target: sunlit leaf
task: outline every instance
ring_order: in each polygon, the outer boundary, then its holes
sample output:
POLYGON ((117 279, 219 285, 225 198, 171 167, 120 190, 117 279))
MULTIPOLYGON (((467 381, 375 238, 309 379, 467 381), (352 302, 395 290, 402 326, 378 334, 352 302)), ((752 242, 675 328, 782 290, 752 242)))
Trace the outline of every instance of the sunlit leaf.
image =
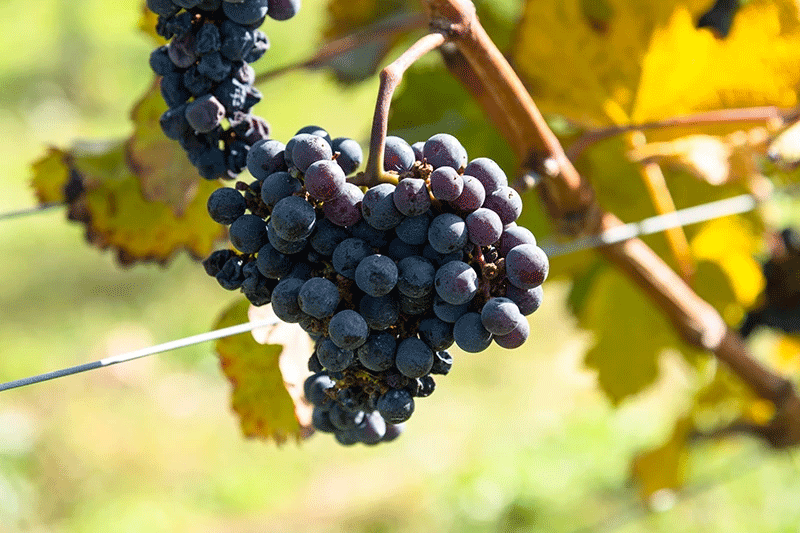
MULTIPOLYGON (((295 404, 286 387, 280 365, 280 358, 284 347, 280 344, 259 344, 251 333, 244 333, 217 341, 216 348, 223 372, 232 384, 231 406, 239 417, 242 431, 245 437, 273 440, 278 443, 282 443, 291 438, 299 440, 303 433, 303 429, 295 413, 295 404)), ((249 321, 248 312, 250 305, 246 300, 241 300, 226 310, 215 325, 215 329, 241 324, 249 321)))
POLYGON ((658 508, 658 502, 651 499, 661 491, 667 491, 679 489, 684 483, 688 450, 687 439, 693 427, 690 418, 681 418, 675 425, 671 437, 661 446, 641 454, 634 459, 632 467, 633 475, 639 484, 640 495, 654 507, 658 508))

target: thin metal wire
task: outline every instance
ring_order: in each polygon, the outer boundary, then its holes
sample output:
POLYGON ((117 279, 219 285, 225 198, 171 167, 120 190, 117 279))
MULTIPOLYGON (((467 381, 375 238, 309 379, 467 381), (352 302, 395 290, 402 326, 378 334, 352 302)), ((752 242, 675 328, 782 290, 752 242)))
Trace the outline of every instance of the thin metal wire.
POLYGON ((612 228, 602 233, 578 239, 562 245, 543 245, 542 248, 549 257, 557 257, 581 251, 618 243, 641 236, 660 232, 675 227, 685 226, 718 218, 752 211, 759 204, 755 196, 746 194, 722 200, 708 203, 649 218, 636 222, 626 224, 612 228))
POLYGON ((66 205, 64 202, 52 202, 50 203, 46 203, 31 207, 3 213, 0 213, 0 220, 8 220, 27 216, 47 211, 53 208, 66 205))
POLYGON ((229 327, 172 341, 146 348, 110 357, 97 361, 8 382, 0 385, 0 392, 22 387, 66 376, 72 375, 137 359, 186 347, 251 331, 258 328, 274 325, 280 321, 276 318, 270 318, 229 327))

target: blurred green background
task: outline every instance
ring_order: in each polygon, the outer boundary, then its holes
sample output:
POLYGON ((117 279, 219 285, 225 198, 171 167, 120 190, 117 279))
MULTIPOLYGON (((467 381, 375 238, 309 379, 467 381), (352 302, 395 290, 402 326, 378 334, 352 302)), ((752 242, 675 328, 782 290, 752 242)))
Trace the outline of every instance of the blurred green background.
MULTIPOLYGON (((229 405, 229 387, 208 344, 78 376, 0 394, 0 532, 165 532, 188 531, 250 532, 609 531, 800 531, 800 461, 794 452, 773 453, 745 439, 696 445, 687 461, 688 488, 674 496, 665 494, 647 511, 630 481, 630 461, 637 452, 663 441, 683 406, 673 399, 690 387, 679 357, 663 356, 663 378, 645 393, 613 410, 595 387, 593 374, 582 369, 582 355, 590 338, 576 329, 564 303, 568 286, 550 282, 545 306, 532 319, 532 340, 521 350, 456 355, 454 371, 439 382, 436 395, 421 401, 404 437, 389 446, 341 448, 327 435, 282 447, 243 440, 229 405)), ((219 312, 236 296, 226 292, 183 254, 165 268, 152 265, 117 269, 110 254, 85 246, 81 226, 66 221, 62 209, 0 224, 0 379, 4 381, 96 359, 208 330, 219 312)), ((3 125, 0 212, 34 205, 27 166, 49 145, 68 146, 73 140, 118 137, 130 133, 128 110, 152 80, 146 61, 153 44, 135 29, 142 9, 138 2, 43 0, 0 1, 0 121, 3 125)), ((325 73, 292 73, 261 87, 266 97, 256 110, 273 125, 275 138, 286 139, 303 125, 317 123, 339 136, 367 137, 378 80, 348 90, 336 86, 325 73)), ((264 24, 273 48, 258 65, 261 71, 308 56, 317 44, 325 9, 323 0, 304 0, 302 13, 290 22, 264 24)))

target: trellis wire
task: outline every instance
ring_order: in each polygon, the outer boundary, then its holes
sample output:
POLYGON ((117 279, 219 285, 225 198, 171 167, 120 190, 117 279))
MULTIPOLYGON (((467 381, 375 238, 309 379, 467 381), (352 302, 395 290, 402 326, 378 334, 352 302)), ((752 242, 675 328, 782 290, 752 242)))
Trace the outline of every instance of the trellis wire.
MULTIPOLYGON (((687 225, 751 211, 758 205, 758 200, 752 195, 746 194, 727 199, 703 204, 612 228, 598 235, 582 238, 560 246, 542 246, 548 256, 555 257, 621 242, 640 236, 659 232, 669 228, 687 225)), ((197 335, 97 361, 13 381, 0 385, 0 392, 112 365, 234 335, 277 323, 275 318, 261 321, 242 324, 197 335)))
POLYGON ((46 211, 53 208, 66 205, 64 202, 52 202, 50 203, 44 203, 32 207, 6 212, 0 214, 0 220, 7 220, 24 217, 30 215, 46 211))
POLYGON ((269 318, 228 327, 168 342, 154 346, 122 354, 109 357, 96 361, 9 382, 0 385, 0 392, 30 385, 66 376, 72 375, 137 359, 178 349, 251 331, 263 327, 274 325, 280 321, 276 318, 269 318))

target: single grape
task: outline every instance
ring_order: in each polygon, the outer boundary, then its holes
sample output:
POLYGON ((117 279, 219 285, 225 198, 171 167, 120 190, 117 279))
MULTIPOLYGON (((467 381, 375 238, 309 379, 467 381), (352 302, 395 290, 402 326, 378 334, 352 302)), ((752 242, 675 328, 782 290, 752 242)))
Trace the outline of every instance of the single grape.
POLYGON ((501 336, 495 336, 494 341, 500 346, 507 349, 513 349, 521 347, 525 342, 529 336, 530 328, 529 324, 527 320, 523 320, 508 334, 501 336))
POLYGON ((458 140, 452 135, 441 133, 431 137, 424 143, 423 154, 428 163, 435 169, 445 166, 451 167, 457 170, 464 168, 467 164, 468 160, 467 152, 458 140))
POLYGON ((386 250, 386 255, 398 263, 403 258, 420 254, 420 246, 411 245, 404 242, 398 238, 394 238, 389 244, 386 250))
POLYGON ((336 272, 349 279, 355 279, 355 272, 360 262, 366 257, 374 253, 372 249, 363 240, 355 238, 344 239, 335 249, 332 258, 332 264, 336 272))
POLYGON ((349 233, 343 228, 336 225, 327 218, 324 218, 317 221, 314 232, 309 240, 312 248, 320 254, 326 257, 331 257, 336 247, 343 241, 349 237, 349 233))
POLYGON ((374 445, 379 443, 383 440, 386 433, 387 424, 379 412, 373 411, 372 413, 366 414, 362 423, 353 430, 355 438, 360 442, 367 445, 374 445))
POLYGON ((386 183, 382 183, 371 188, 366 192, 362 201, 361 208, 363 217, 370 225, 379 230, 385 231, 394 228, 403 221, 403 216, 397 209, 394 203, 393 194, 396 186, 386 183))
MULTIPOLYGON (((306 189, 311 196, 318 200, 325 201, 332 200, 344 192, 346 180, 346 175, 340 166, 333 160, 327 159, 314 162, 305 169, 304 181, 306 189)), ((294 153, 303 145, 299 143, 295 145, 294 153)), ((320 141, 324 143, 324 139, 317 137, 309 137, 320 141)), ((297 157, 293 156, 293 160, 297 161, 297 157)))
POLYGON ((226 58, 232 61, 241 61, 251 50, 254 44, 253 32, 231 20, 224 20, 220 27, 220 31, 222 40, 220 49, 220 53, 226 58))
POLYGON ((295 16, 300 9, 301 5, 301 0, 268 0, 268 13, 269 17, 275 20, 282 21, 290 19, 295 16))
POLYGON ((433 351, 421 340, 414 337, 410 337, 401 341, 398 346, 395 360, 395 364, 398 370, 404 375, 411 378, 419 378, 429 373, 433 365, 434 359, 433 351))
POLYGON ((433 295, 431 294, 417 298, 410 297, 400 293, 399 297, 401 312, 405 314, 414 316, 426 314, 430 311, 433 303, 433 295))
POLYGON ((453 333, 455 342, 459 348, 467 352, 476 353, 483 351, 491 344, 492 338, 492 334, 483 327, 481 320, 481 315, 473 312, 469 312, 460 317, 455 323, 453 333))
POLYGON ((537 246, 532 244, 521 244, 511 249, 506 256, 506 272, 509 282, 513 285, 521 289, 532 289, 542 284, 547 277, 549 269, 549 261, 543 250, 537 246))
POLYGON ((442 201, 454 201, 462 194, 464 187, 464 182, 462 176, 454 169, 448 166, 444 166, 434 170, 430 177, 430 185, 431 191, 435 198, 442 201))
POLYGON ((432 350, 437 351, 445 350, 454 343, 453 335, 453 328, 452 324, 445 322, 438 318, 431 317, 421 320, 419 327, 419 336, 432 350))
POLYGON ((340 348, 347 350, 354 350, 365 343, 369 334, 369 328, 364 318, 357 311, 346 309, 335 314, 331 320, 328 329, 330 337, 334 344, 340 348))
POLYGON ((495 335, 505 335, 509 333, 518 326, 519 323, 525 320, 518 307, 511 299, 504 297, 493 297, 488 300, 481 310, 481 321, 486 330, 495 335))
POLYGON ((477 178, 481 182, 484 187, 486 195, 489 195, 500 188, 508 186, 508 180, 505 173, 496 162, 491 159, 484 157, 480 157, 471 161, 464 170, 464 174, 477 178))
POLYGON ((466 217, 466 222, 470 241, 479 246, 486 246, 493 244, 499 240, 503 232, 503 225, 499 217, 495 212, 485 208, 478 208, 466 217))
POLYGON ((376 372, 381 372, 390 369, 394 364, 397 342, 393 334, 384 331, 371 333, 365 343, 357 349, 357 356, 362 365, 369 370, 376 372))
POLYGON ((408 391, 402 390, 392 389, 383 394, 379 399, 377 405, 379 413, 383 417, 385 421, 391 424, 398 424, 407 420, 411 417, 414 411, 414 401, 408 391))
POLYGON ((360 411, 350 411, 337 403, 333 403, 330 408, 329 413, 329 417, 333 425, 340 431, 345 431, 354 429, 363 422, 364 413, 360 411))
POLYGON ((434 218, 429 227, 428 236, 428 240, 433 249, 437 252, 443 254, 449 254, 464 247, 468 239, 468 232, 466 223, 460 216, 450 213, 444 213, 434 218))
POLYGON ((431 207, 431 202, 428 190, 424 180, 415 178, 407 178, 400 181, 393 192, 393 200, 396 208, 404 215, 409 217, 413 217, 424 214, 431 207))
POLYGON ((253 144, 250 149, 247 156, 247 167, 252 176, 258 180, 265 180, 269 176, 276 172, 286 170, 284 158, 285 145, 277 140, 267 139, 262 139, 253 144))
POLYGON ((335 426, 331 423, 329 416, 329 410, 318 407, 315 406, 312 412, 312 425, 315 430, 326 433, 335 433, 337 430, 335 426))
POLYGON ((302 183, 297 179, 292 177, 288 172, 278 171, 267 176, 263 181, 260 192, 261 199, 269 209, 273 209, 278 202, 295 194, 302 190, 302 183))
POLYGON ((394 136, 387 136, 385 142, 384 166, 384 170, 393 171, 400 173, 410 171, 414 163, 415 159, 414 151, 411 147, 404 139, 394 136))
POLYGON ((359 168, 363 161, 363 151, 360 144, 351 138, 340 137, 333 140, 331 144, 334 153, 340 154, 336 158, 336 162, 342 169, 346 175, 352 174, 359 168))
POLYGON ((402 434, 404 430, 404 424, 392 424, 387 422, 386 428, 386 432, 381 442, 390 442, 394 440, 402 434))
POLYGON ((259 249, 256 264, 260 272, 266 277, 272 279, 282 279, 291 273, 294 265, 294 260, 290 257, 276 250, 270 243, 266 243, 259 249))
POLYGON ((474 269, 466 263, 459 261, 453 261, 444 265, 437 270, 435 277, 435 286, 437 294, 444 300, 452 305, 462 305, 470 302, 478 290, 478 276, 474 269))
POLYGON ((375 297, 379 297, 389 293, 395 287, 398 277, 398 270, 397 266, 393 260, 386 256, 378 254, 374 254, 361 259, 355 272, 355 281, 359 288, 369 295, 375 297))
POLYGON ((437 294, 434 298, 433 305, 433 310, 436 317, 445 322, 450 323, 454 323, 469 310, 469 303, 458 305, 453 305, 448 303, 437 294))
POLYGON ((181 73, 177 72, 173 72, 162 77, 160 83, 160 90, 163 98, 169 108, 175 108, 186 102, 191 96, 191 92, 184 86, 181 73))
POLYGON ((302 172, 306 172, 311 165, 317 162, 324 161, 329 161, 337 167, 331 160, 332 154, 330 143, 320 136, 308 134, 299 134, 295 136, 295 143, 292 149, 292 160, 295 167, 302 172))
POLYGON ((280 281, 272 292, 272 308, 278 318, 284 322, 293 323, 298 323, 303 315, 298 303, 298 298, 300 290, 304 284, 303 280, 292 278, 287 278, 280 281))
POLYGON ((230 225, 244 214, 246 209, 246 201, 240 192, 233 188, 227 187, 222 187, 212 192, 207 202, 207 207, 210 217, 215 221, 221 224, 230 225))
POLYGON ((255 24, 264 18, 268 12, 268 0, 244 0, 241 2, 233 3, 229 1, 224 1, 222 5, 224 14, 232 21, 238 24, 245 25, 255 24))
MULTIPOLYGON (((213 52, 206 55, 202 56, 197 64, 197 72, 217 83, 221 82, 228 77, 232 70, 232 63, 226 59, 218 52, 213 52)), ((238 88, 246 91, 248 87, 237 80, 231 79, 230 81, 238 88)))
POLYGON ((415 159, 421 162, 424 157, 424 147, 425 141, 419 141, 411 145, 413 152, 414 150, 415 159))
POLYGON ((430 294, 433 290, 436 270, 432 263, 423 257, 419 256, 409 256, 399 261, 397 265, 398 274, 397 281, 397 286, 400 293, 412 298, 421 298, 430 294))
POLYGON ((271 224, 275 231, 278 237, 288 241, 299 241, 308 237, 312 233, 316 218, 314 207, 302 198, 295 196, 289 196, 278 201, 273 208, 270 219, 271 224))
POLYGON ((381 248, 390 242, 387 232, 377 229, 368 224, 365 220, 360 220, 349 229, 353 237, 358 238, 366 242, 370 246, 374 248, 381 248))
POLYGON ((326 337, 320 341, 317 350, 317 355, 320 362, 329 372, 337 372, 342 371, 349 367, 354 360, 354 352, 351 350, 339 348, 331 339, 326 337))
POLYGON ((307 241, 305 239, 297 241, 288 241, 278 236, 272 226, 271 220, 267 226, 269 243, 277 250, 282 253, 288 255, 300 253, 306 247, 307 241))
POLYGON ((396 324, 399 319, 400 313, 400 305, 398 299, 391 293, 377 298, 368 295, 362 296, 359 306, 359 311, 371 329, 381 331, 386 329, 396 324))
POLYGON ((332 144, 331 138, 328 132, 323 128, 319 126, 313 125, 309 125, 302 128, 296 132, 295 136, 302 134, 308 134, 320 137, 326 140, 328 144, 332 144))
POLYGON ((156 75, 163 76, 175 72, 176 67, 169 56, 167 46, 162 46, 155 49, 151 54, 149 60, 149 64, 151 68, 156 75))
POLYGON ((298 295, 298 300, 299 306, 303 312, 318 319, 322 319, 333 315, 340 300, 339 290, 335 284, 327 279, 319 277, 313 277, 304 283, 298 295))
POLYGON ((471 176, 464 175, 462 177, 464 184, 464 188, 460 196, 449 204, 456 209, 465 212, 471 212, 483 206, 486 196, 483 186, 477 179, 471 176))
POLYGON ((537 243, 536 239, 532 232, 523 226, 514 226, 505 229, 500 239, 499 248, 501 256, 506 256, 511 249, 521 244, 527 244, 536 245, 537 243))
POLYGON ((444 350, 435 352, 435 358, 433 366, 430 373, 438 375, 447 375, 452 368, 453 360, 451 355, 448 351, 444 350))
POLYGON ((531 289, 521 289, 509 284, 506 289, 506 296, 516 303, 521 313, 526 316, 531 314, 536 311, 540 307, 543 300, 543 290, 541 285, 531 289))
POLYGON ((335 383, 326 373, 316 373, 308 377, 304 383, 304 394, 306 399, 314 406, 321 406, 329 402, 329 397, 326 392, 334 387, 335 383))
POLYGON ((225 115, 225 109, 219 101, 212 95, 206 95, 196 99, 187 106, 185 112, 187 121, 194 130, 198 132, 207 133, 215 129, 221 122, 225 115))
POLYGON ((488 195, 485 200, 484 207, 490 209, 499 215, 504 226, 518 219, 522 212, 522 200, 518 193, 511 187, 501 187, 488 195))
POLYGON ((166 17, 172 16, 176 13, 178 9, 175 5, 171 0, 147 0, 147 6, 150 10, 159 15, 166 17))
POLYGON ((159 120, 160 126, 165 135, 172 140, 180 140, 185 134, 189 133, 190 126, 185 116, 185 111, 188 104, 183 104, 175 108, 169 109, 162 114, 159 120))
POLYGON ((231 257, 235 256, 235 252, 226 248, 225 250, 218 250, 209 255, 202 263, 205 270, 208 275, 214 277, 221 270, 224 265, 231 257))
POLYGON ((244 280, 243 269, 243 261, 239 256, 232 255, 225 263, 215 277, 220 285, 225 289, 230 291, 239 289, 244 280))
POLYGON ((229 229, 229 234, 230 240, 234 247, 241 252, 247 254, 255 253, 268 241, 267 229, 266 224, 262 218, 255 215, 245 214, 237 218, 231 225, 229 229))

